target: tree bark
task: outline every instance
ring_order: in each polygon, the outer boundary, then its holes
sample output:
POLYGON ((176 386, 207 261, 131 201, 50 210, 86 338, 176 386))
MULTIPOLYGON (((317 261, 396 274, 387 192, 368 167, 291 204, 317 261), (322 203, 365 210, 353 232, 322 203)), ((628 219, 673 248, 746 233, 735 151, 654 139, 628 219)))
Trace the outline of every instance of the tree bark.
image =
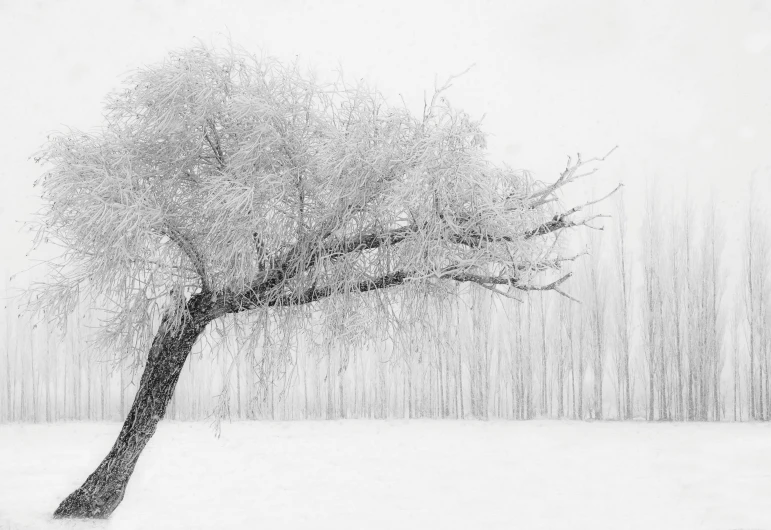
POLYGON ((185 362, 195 342, 210 321, 211 297, 198 293, 187 303, 191 317, 177 333, 165 332, 168 328, 168 316, 164 317, 154 339, 135 399, 116 442, 106 457, 84 483, 61 503, 54 513, 54 518, 108 518, 123 499, 126 487, 142 451, 154 433, 158 423, 164 415, 185 362))

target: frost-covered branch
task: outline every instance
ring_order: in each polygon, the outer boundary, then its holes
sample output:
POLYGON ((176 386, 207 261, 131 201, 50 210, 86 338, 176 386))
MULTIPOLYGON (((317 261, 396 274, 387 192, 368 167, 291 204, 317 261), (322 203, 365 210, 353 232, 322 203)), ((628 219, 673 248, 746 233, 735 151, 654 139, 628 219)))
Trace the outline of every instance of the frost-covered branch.
POLYGON ((38 242, 53 241, 64 250, 56 269, 58 276, 34 303, 65 320, 75 297, 89 296, 114 311, 105 326, 115 351, 143 351, 160 314, 169 315, 171 329, 186 322, 187 301, 195 293, 210 293, 217 314, 254 310, 260 318, 284 319, 279 329, 288 334, 310 324, 311 312, 300 309, 316 301, 328 326, 338 326, 355 307, 367 319, 396 323, 392 304, 400 305, 399 319, 422 318, 423 301, 447 294, 452 284, 473 282, 488 288, 557 291, 561 284, 540 281, 567 260, 554 239, 537 238, 572 226, 589 225, 592 218, 574 221, 572 216, 592 203, 565 210, 558 207, 558 190, 592 172, 587 166, 604 158, 571 161, 553 184, 536 183, 529 174, 494 165, 485 157, 485 136, 478 121, 451 106, 447 99, 449 83, 437 88, 420 116, 413 116, 405 106, 394 106, 365 84, 321 83, 294 67, 234 50, 221 52, 201 46, 172 53, 165 62, 139 70, 108 100, 105 129, 95 135, 71 131, 53 137, 37 158, 48 166, 40 181, 45 207, 36 223, 38 242), (409 288, 388 290, 409 283, 409 288))
POLYGON ((200 279, 203 291, 211 291, 203 259, 200 253, 187 237, 184 235, 169 222, 165 222, 159 232, 168 237, 177 244, 185 255, 189 258, 195 269, 200 279))
POLYGON ((589 224, 591 220, 609 216, 601 214, 597 214, 581 220, 575 221, 567 218, 570 216, 582 210, 587 207, 598 203, 606 199, 621 189, 623 185, 619 184, 615 189, 600 199, 589 201, 581 205, 576 206, 563 213, 555 214, 552 219, 536 228, 525 233, 523 238, 528 239, 534 237, 549 234, 565 228, 584 226, 595 229, 602 230, 602 227, 595 227, 589 224))

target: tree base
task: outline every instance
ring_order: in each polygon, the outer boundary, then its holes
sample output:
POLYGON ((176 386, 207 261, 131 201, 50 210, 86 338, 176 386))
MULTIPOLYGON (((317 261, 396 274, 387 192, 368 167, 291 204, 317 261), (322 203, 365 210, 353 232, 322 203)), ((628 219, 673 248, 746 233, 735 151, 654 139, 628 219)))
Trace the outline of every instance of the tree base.
POLYGON ((65 518, 100 519, 107 519, 121 502, 125 491, 125 485, 110 485, 99 488, 89 487, 89 481, 67 497, 54 512, 53 517, 58 519, 65 518))
POLYGON ((134 402, 117 439, 107 456, 82 485, 62 502, 53 514, 53 518, 107 519, 122 501, 126 487, 141 453, 156 430, 157 424, 164 415, 185 362, 195 342, 211 320, 209 314, 212 307, 211 293, 206 292, 195 295, 187 302, 192 320, 177 333, 166 333, 169 326, 169 314, 164 316, 149 352, 147 361, 134 402))

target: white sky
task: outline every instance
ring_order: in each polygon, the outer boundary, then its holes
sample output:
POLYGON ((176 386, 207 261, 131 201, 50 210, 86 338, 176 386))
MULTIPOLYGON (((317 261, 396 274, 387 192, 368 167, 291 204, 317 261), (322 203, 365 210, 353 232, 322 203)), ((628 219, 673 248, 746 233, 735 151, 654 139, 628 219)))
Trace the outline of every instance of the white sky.
POLYGON ((424 91, 432 92, 435 76, 442 80, 475 62, 475 68, 456 82, 447 99, 484 121, 493 157, 515 167, 531 169, 543 180, 554 179, 571 153, 599 156, 617 144, 621 147, 583 189, 601 193, 623 179, 633 225, 638 222, 644 175, 657 175, 666 191, 691 179, 691 191, 713 189, 726 213, 736 216, 753 170, 771 165, 771 2, 759 0, 709 1, 591 1, 474 0, 353 2, 176 0, 167 2, 76 0, 65 2, 18 0, 0 1, 0 92, 2 96, 0 141, 3 163, 0 167, 0 269, 14 271, 23 266, 30 241, 13 221, 24 219, 38 207, 32 183, 41 171, 28 157, 44 143, 47 134, 70 126, 87 130, 100 124, 102 99, 131 69, 163 59, 168 49, 190 46, 195 36, 211 43, 226 34, 244 48, 290 60, 297 56, 324 76, 341 66, 347 78, 367 78, 397 105, 402 94, 410 106, 420 110, 424 91))

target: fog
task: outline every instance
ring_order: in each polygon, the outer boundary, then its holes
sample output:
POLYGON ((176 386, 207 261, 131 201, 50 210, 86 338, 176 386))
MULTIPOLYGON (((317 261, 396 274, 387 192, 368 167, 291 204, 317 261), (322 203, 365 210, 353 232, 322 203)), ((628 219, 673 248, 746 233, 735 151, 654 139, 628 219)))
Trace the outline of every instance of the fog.
MULTIPOLYGON (((624 183, 623 196, 596 208, 611 214, 599 238, 575 231, 574 249, 589 248, 591 255, 574 264, 577 274, 568 288, 583 304, 568 303, 556 295, 532 296, 519 305, 470 292, 490 314, 481 321, 459 306, 446 333, 458 335, 453 348, 428 336, 419 353, 401 351, 393 345, 373 345, 353 354, 332 351, 325 357, 299 355, 284 366, 265 366, 258 351, 229 351, 200 345, 179 386, 171 414, 189 419, 233 415, 238 417, 617 416, 628 406, 617 398, 630 386, 631 416, 649 417, 651 388, 665 405, 654 413, 686 415, 687 401, 709 384, 711 393, 699 397, 711 419, 768 415, 766 312, 766 264, 761 258, 752 285, 747 280, 747 258, 753 251, 764 257, 767 235, 762 195, 767 180, 771 76, 768 69, 771 9, 765 2, 715 3, 594 2, 590 8, 551 2, 381 4, 338 3, 333 10, 299 2, 277 4, 270 9, 244 3, 231 10, 212 2, 106 4, 82 0, 73 3, 5 2, 0 37, 5 53, 0 90, 8 103, 2 141, 6 162, 0 170, 5 189, 0 201, 2 264, 6 279, 0 407, 3 421, 122 418, 134 390, 136 360, 117 361, 116 352, 89 352, 84 343, 98 321, 85 306, 73 316, 66 339, 20 313, 16 294, 46 272, 28 254, 32 237, 19 228, 40 207, 33 181, 44 169, 29 159, 50 133, 72 127, 90 130, 100 124, 101 102, 127 72, 162 57, 168 49, 191 45, 195 38, 220 44, 230 39, 244 48, 304 64, 320 75, 367 79, 391 100, 417 110, 439 81, 473 66, 448 92, 453 104, 483 118, 493 159, 533 171, 537 179, 554 180, 570 154, 602 155, 617 144, 620 148, 582 185, 566 190, 565 204, 578 203, 624 183), (620 338, 619 201, 623 201, 628 272, 628 349, 620 338), (691 224, 688 271, 683 264, 686 221, 691 224), (629 350, 629 376, 619 372, 620 350, 629 350), (715 238, 713 265, 704 263, 705 243, 715 238), (592 289, 601 283, 607 298, 598 321, 596 307, 602 300, 592 289), (676 349, 695 358, 675 370, 676 349), (755 176, 756 211, 749 212, 750 182, 755 176), (749 227, 756 229, 753 250, 746 247, 749 227), (672 315, 682 317, 682 330, 670 329, 672 315), (712 316, 701 311, 710 295, 714 298, 712 316), (751 285, 759 299, 748 305, 746 292, 751 285), (717 221, 712 228, 702 228, 712 210, 717 221), (713 274, 714 286, 703 288, 704 273, 713 274), (669 287, 677 277, 682 281, 675 297, 669 287)), ((42 247, 37 260, 55 250, 42 247)))

